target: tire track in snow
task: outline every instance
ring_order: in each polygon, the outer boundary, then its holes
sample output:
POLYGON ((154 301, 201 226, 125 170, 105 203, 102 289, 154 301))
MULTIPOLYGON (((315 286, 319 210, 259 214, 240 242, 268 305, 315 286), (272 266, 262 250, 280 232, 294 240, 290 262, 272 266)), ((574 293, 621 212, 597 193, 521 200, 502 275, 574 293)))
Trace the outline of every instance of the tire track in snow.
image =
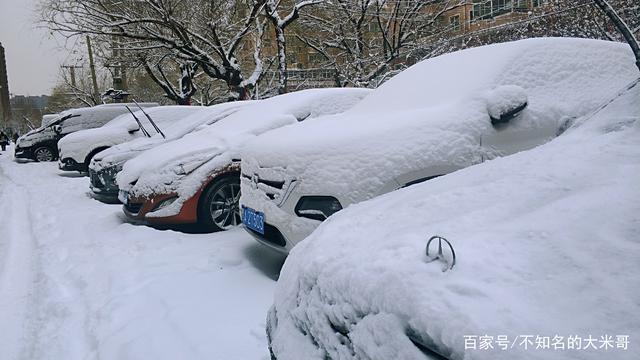
POLYGON ((23 187, 12 180, 4 173, 3 166, 0 166, 0 221, 0 240, 5 248, 4 255, 1 259, 0 276, 0 335, 0 359, 14 360, 21 357, 25 350, 25 340, 28 336, 28 318, 33 299, 35 267, 35 239, 30 222, 29 199, 27 192, 23 187))

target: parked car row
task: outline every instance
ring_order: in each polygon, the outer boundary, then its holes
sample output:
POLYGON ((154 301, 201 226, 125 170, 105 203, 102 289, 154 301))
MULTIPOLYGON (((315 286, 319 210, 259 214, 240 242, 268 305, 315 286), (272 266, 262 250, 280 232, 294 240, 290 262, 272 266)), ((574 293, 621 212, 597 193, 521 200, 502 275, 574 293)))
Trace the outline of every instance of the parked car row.
POLYGON ((266 246, 286 254, 330 216, 344 208, 391 191, 442 176, 474 164, 535 147, 557 136, 573 120, 601 101, 603 82, 612 88, 629 79, 631 70, 591 66, 597 54, 605 50, 613 57, 629 57, 622 46, 594 40, 581 40, 580 56, 571 55, 577 52, 574 39, 532 39, 471 49, 426 60, 401 73, 377 89, 312 89, 276 96, 268 99, 220 104, 208 107, 162 106, 155 104, 113 104, 64 111, 18 140, 15 158, 31 158, 41 162, 59 157, 60 170, 89 172, 91 190, 97 199, 107 202, 122 202, 124 214, 134 222, 154 224, 197 224, 211 231, 224 230, 243 223, 248 232, 266 246), (571 68, 571 74, 557 70, 571 68))
MULTIPOLYGON (((420 183, 423 190, 430 180, 497 158, 528 150, 546 143, 563 133, 574 121, 597 108, 621 87, 638 77, 630 51, 621 44, 592 40, 562 39, 532 39, 468 49, 420 62, 374 90, 358 89, 311 89, 280 95, 268 99, 221 104, 203 108, 145 105, 138 107, 115 105, 65 111, 44 127, 22 137, 16 148, 16 158, 27 157, 42 161, 60 158, 59 168, 64 171, 88 171, 91 190, 98 200, 123 203, 123 212, 131 221, 148 224, 196 224, 211 231, 226 230, 241 224, 257 241, 278 252, 289 253, 304 239, 322 239, 320 235, 310 236, 322 223, 344 209, 391 192, 420 183)), ((273 357, 297 358, 286 350, 287 343, 318 353, 317 358, 351 358, 342 338, 324 337, 325 328, 309 318, 293 319, 290 299, 280 299, 269 318, 270 339, 277 342, 273 357)), ((355 240, 360 227, 381 222, 422 219, 420 223, 438 220, 438 208, 426 213, 419 197, 406 209, 401 202, 383 202, 379 212, 367 207, 367 216, 337 223, 355 240)), ((449 348, 418 324, 404 325, 409 339, 396 344, 413 344, 418 350, 406 353, 408 359, 421 352, 429 358, 462 357, 459 347, 449 348)), ((455 190, 444 193, 448 205, 474 200, 456 196, 455 190)), ((348 332, 350 324, 338 324, 331 330, 348 332)), ((290 286, 287 291, 301 293, 310 289, 290 286)), ((314 306, 302 309, 310 314, 314 306)), ((499 189, 500 179, 492 179, 499 189)))

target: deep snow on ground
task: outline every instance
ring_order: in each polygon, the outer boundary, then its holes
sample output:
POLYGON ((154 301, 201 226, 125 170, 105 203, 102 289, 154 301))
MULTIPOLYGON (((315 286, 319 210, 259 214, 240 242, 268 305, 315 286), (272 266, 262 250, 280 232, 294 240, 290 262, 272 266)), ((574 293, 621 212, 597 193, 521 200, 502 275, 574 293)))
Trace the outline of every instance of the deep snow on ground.
POLYGON ((264 329, 266 312, 272 300, 272 292, 282 259, 274 254, 266 253, 241 229, 215 234, 187 234, 169 230, 165 231, 124 223, 119 206, 102 204, 88 197, 88 178, 60 174, 55 163, 14 163, 9 149, 0 156, 0 359, 267 359, 268 353, 264 329))

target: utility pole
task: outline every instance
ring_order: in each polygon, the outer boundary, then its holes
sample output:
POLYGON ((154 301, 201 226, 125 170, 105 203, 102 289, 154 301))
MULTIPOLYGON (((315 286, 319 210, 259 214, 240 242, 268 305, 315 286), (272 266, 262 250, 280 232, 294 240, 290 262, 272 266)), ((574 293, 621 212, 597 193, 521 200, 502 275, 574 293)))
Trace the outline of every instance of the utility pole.
POLYGON ((89 59, 90 73, 91 73, 93 89, 93 97, 96 104, 100 103, 99 102, 99 93, 96 74, 94 61, 90 38, 87 34, 86 39, 87 47, 89 59))
POLYGON ((82 68, 81 66, 73 65, 61 65, 61 68, 65 69, 69 69, 70 73, 71 81, 71 86, 75 89, 77 89, 76 80, 76 76, 75 69, 78 68, 82 68))
MULTIPOLYGON (((123 51, 118 47, 120 47, 118 39, 114 36, 112 39, 112 54, 115 63, 113 67, 113 86, 115 90, 122 90, 125 94, 128 89, 127 75, 125 66, 123 64, 123 51)), ((127 94, 119 101, 123 102, 127 102, 127 94)))

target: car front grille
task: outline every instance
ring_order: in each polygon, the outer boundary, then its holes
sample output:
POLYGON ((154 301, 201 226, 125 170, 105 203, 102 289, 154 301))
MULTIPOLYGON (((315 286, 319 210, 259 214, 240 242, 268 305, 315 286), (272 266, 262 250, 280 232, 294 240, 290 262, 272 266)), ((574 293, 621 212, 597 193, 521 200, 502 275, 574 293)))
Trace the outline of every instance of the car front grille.
POLYGON ((89 170, 89 174, 91 186, 92 186, 95 188, 102 188, 103 186, 102 182, 100 181, 98 173, 91 170, 89 170))
POLYGON ((89 174, 90 180, 92 187, 96 189, 100 189, 111 192, 118 192, 118 187, 116 181, 116 176, 119 171, 121 171, 122 167, 121 165, 116 166, 106 167, 96 171, 89 169, 89 174))
POLYGON ((281 205, 286 199, 290 192, 296 184, 296 180, 287 177, 282 170, 270 168, 262 168, 250 174, 248 173, 241 173, 242 180, 247 182, 251 187, 261 193, 270 200, 274 201, 277 205, 281 205))

